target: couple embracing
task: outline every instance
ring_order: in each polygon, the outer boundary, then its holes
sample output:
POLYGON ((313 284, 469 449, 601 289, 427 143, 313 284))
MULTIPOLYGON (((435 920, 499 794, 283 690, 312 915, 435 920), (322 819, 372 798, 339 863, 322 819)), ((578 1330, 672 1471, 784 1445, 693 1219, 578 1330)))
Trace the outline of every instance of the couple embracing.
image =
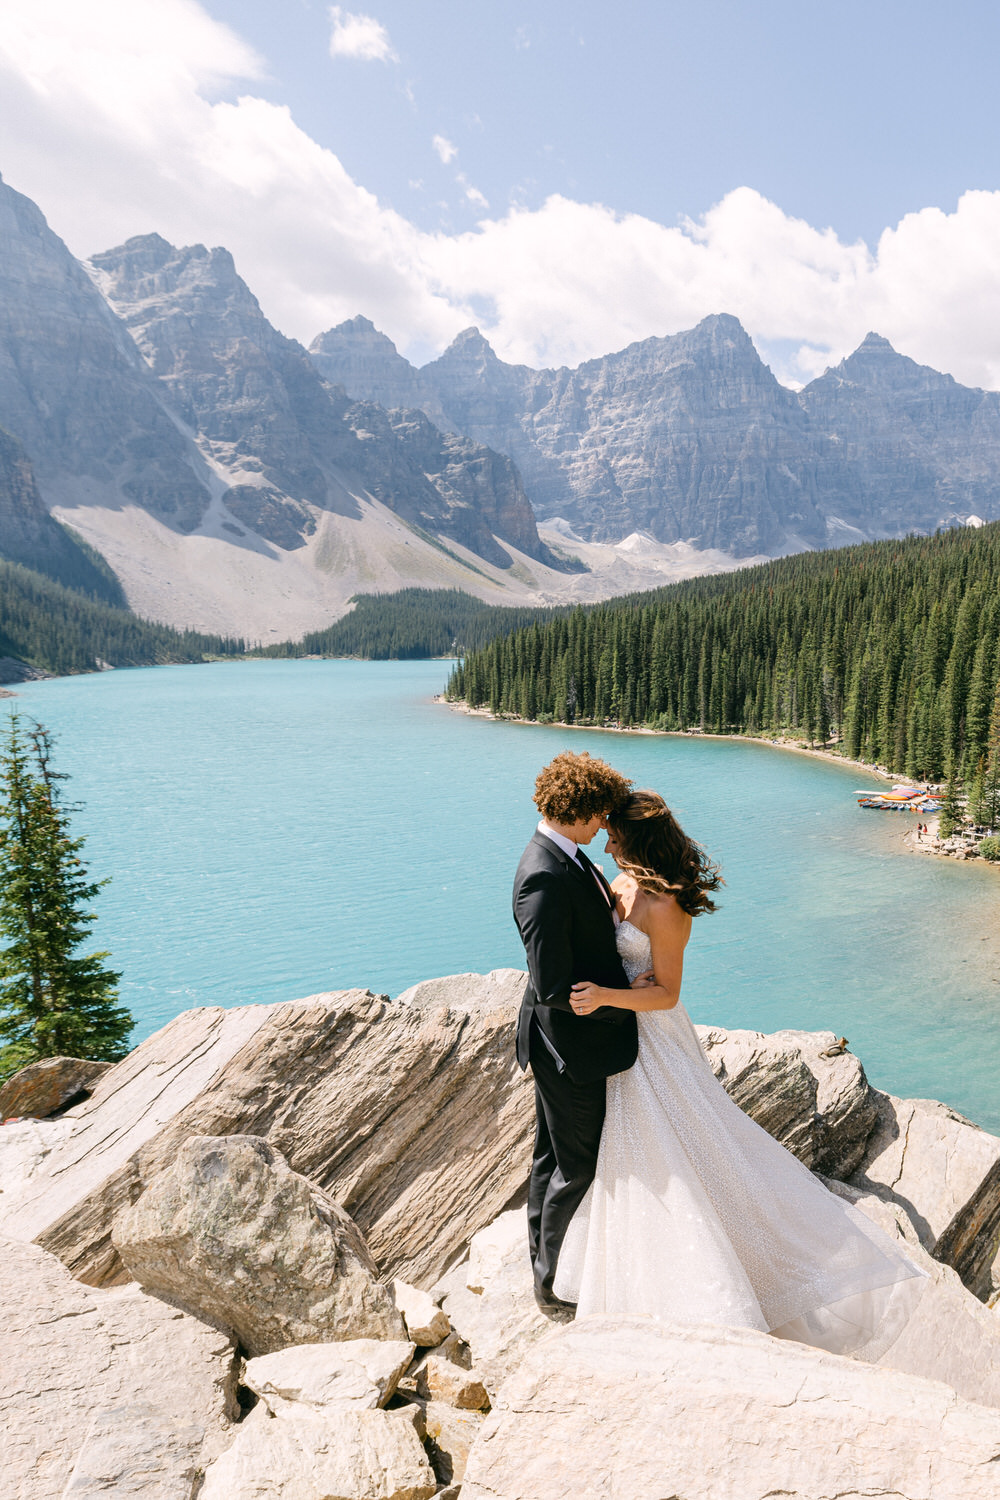
POLYGON ((877 1360, 898 1336, 922 1288, 924 1276, 877 1226, 823 1184, 736 1105, 716 1079, 680 999, 683 959, 694 916, 713 911, 719 873, 655 792, 637 791, 615 769, 590 755, 565 752, 543 769, 536 782, 535 801, 542 818, 520 861, 514 885, 513 911, 526 951, 529 977, 517 1027, 517 1060, 534 1074, 537 1126, 528 1202, 528 1229, 536 1302, 555 1322, 592 1313, 746 1327, 859 1358, 877 1360), (611 885, 583 850, 603 828, 620 873, 611 885))

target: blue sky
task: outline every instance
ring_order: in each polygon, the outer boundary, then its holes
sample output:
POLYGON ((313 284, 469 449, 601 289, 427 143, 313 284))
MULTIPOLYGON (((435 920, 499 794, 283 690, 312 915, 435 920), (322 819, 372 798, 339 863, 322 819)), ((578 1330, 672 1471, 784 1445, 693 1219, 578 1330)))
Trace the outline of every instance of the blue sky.
POLYGON ((640 338, 676 332, 717 311, 738 315, 782 380, 800 384, 843 356, 874 328, 905 352, 968 383, 1000 388, 1000 155, 995 103, 1000 8, 984 4, 841 0, 835 5, 778 0, 633 3, 389 0, 336 7, 312 0, 5 0, 0 10, 0 173, 33 199, 81 257, 154 229, 176 243, 226 244, 273 322, 304 342, 338 321, 364 312, 418 362, 437 354, 461 328, 476 321, 506 359, 570 365, 640 338))
POLYGON ((338 154, 352 176, 423 227, 465 227, 477 217, 430 144, 440 134, 457 147, 455 163, 498 212, 514 201, 534 207, 555 192, 666 222, 702 213, 734 187, 750 185, 790 214, 871 245, 906 213, 932 205, 953 210, 963 190, 1000 187, 1000 141, 996 105, 1000 8, 996 4, 845 0, 820 5, 796 0, 655 0, 617 5, 549 0, 530 5, 465 0, 383 1, 370 10, 387 32, 397 59, 364 63, 329 56, 330 7, 315 0, 209 0, 207 8, 258 47, 272 74, 261 91, 276 103, 292 103, 299 125, 338 154))

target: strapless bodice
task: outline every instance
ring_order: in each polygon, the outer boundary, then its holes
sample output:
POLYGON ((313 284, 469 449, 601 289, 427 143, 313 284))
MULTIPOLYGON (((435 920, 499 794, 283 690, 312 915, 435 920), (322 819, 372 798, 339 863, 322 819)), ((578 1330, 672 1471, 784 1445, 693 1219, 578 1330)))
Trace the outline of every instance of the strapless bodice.
POLYGON ((617 949, 630 984, 639 974, 651 968, 651 946, 649 937, 628 920, 622 920, 618 926, 616 936, 617 949))

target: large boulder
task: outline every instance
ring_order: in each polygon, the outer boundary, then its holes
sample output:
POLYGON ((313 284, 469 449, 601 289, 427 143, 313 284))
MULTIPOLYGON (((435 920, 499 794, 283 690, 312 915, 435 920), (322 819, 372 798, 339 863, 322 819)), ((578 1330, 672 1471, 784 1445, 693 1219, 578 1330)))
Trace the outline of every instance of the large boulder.
MULTIPOLYGON (((190 1135, 252 1134, 269 1138, 294 1167, 332 1195, 355 1218, 382 1272, 421 1285, 439 1275, 464 1247, 471 1233, 491 1221, 524 1188, 533 1137, 532 1088, 514 1058, 514 1026, 525 978, 518 970, 503 970, 420 985, 396 1003, 356 989, 277 1005, 195 1010, 179 1016, 103 1076, 88 1101, 67 1111, 74 1128, 16 1194, 0 1198, 0 1228, 13 1238, 36 1241, 57 1254, 82 1280, 107 1285, 128 1275, 110 1241, 111 1222, 175 1156, 190 1135)), ((0 1131, 0 1176, 5 1145, 0 1131)))
POLYGON ((474 1367, 492 1398, 533 1345, 551 1330, 552 1324, 536 1307, 528 1248, 526 1212, 522 1209, 507 1211, 473 1237, 468 1256, 449 1271, 433 1288, 457 1333, 468 1346, 474 1367))
POLYGON ((296 1344, 365 1338, 401 1340, 406 1333, 390 1287, 380 1281, 364 1241, 350 1217, 329 1197, 294 1170, 267 1141, 253 1136, 194 1137, 184 1142, 171 1166, 154 1179, 135 1204, 121 1212, 113 1225, 112 1240, 128 1271, 143 1287, 232 1334, 249 1356, 259 1356, 296 1344))
POLYGON ((411 1342, 364 1339, 331 1343, 294 1346, 246 1362, 243 1383, 258 1395, 272 1416, 321 1414, 328 1406, 351 1406, 368 1409, 385 1406, 396 1390, 397 1384, 413 1358, 415 1347, 411 1342))
POLYGON ((470 1453, 461 1492, 462 1500, 591 1500, 662 1500, 668 1496, 694 1500, 762 1500, 779 1494, 801 1500, 832 1500, 833 1496, 890 1495, 896 1500, 997 1500, 1000 1412, 964 1402, 948 1386, 869 1366, 747 1330, 677 1326, 590 1318, 556 1331, 535 1346, 502 1390, 470 1453))
POLYGON ((993 1270, 1000 1233, 1000 1140, 943 1104, 928 1100, 900 1100, 886 1094, 875 1094, 879 1120, 852 1182, 859 1190, 889 1199, 904 1209, 915 1226, 922 1244, 934 1257, 952 1266, 973 1293, 985 1300, 995 1291, 993 1270))
POLYGON ((699 1026, 697 1032, 713 1070, 739 1106, 810 1168, 841 1180, 857 1169, 876 1122, 876 1103, 859 1058, 841 1048, 831 1032, 780 1031, 765 1035, 758 1032, 699 1026))
POLYGON ((0 1370, 0 1491, 15 1500, 59 1500, 64 1493, 78 1497, 91 1493, 102 1472, 107 1480, 101 1493, 130 1494, 156 1479, 163 1487, 145 1490, 172 1500, 175 1486, 187 1479, 189 1496, 193 1469, 204 1467, 231 1439, 236 1414, 237 1359, 230 1341, 215 1330, 131 1286, 99 1291, 77 1283, 59 1261, 38 1247, 6 1241, 0 1243, 0 1322, 3 1352, 0 1370))
POLYGON ((883 1366, 950 1385, 965 1400, 1000 1409, 1000 1317, 968 1291, 953 1268, 933 1258, 921 1244, 913 1223, 900 1205, 870 1193, 864 1194, 846 1184, 828 1181, 829 1190, 853 1203, 905 1249, 907 1256, 929 1277, 917 1304, 899 1336, 877 1362, 883 1366))
POLYGON ((412 1421, 402 1412, 332 1406, 325 1409, 321 1420, 314 1415, 270 1417, 245 1422, 233 1444, 207 1471, 198 1500, 429 1500, 439 1486, 412 1421))
POLYGON ((191 1500, 203 1470, 204 1429, 196 1423, 185 1424, 176 1416, 164 1415, 151 1403, 129 1403, 110 1410, 96 1411, 61 1500, 100 1500, 110 1494, 116 1497, 141 1496, 158 1500, 191 1500))
POLYGON ((105 1062, 65 1057, 44 1058, 28 1064, 10 1077, 0 1088, 0 1121, 15 1117, 46 1118, 85 1094, 89 1094, 98 1080, 113 1065, 105 1062))

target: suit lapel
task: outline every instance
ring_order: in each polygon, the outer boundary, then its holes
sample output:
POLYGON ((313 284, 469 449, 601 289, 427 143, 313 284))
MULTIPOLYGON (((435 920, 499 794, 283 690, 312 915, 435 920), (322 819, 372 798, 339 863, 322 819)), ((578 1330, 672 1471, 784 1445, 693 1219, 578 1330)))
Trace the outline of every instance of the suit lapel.
MULTIPOLYGON (((569 856, 552 841, 536 830, 533 841, 538 843, 546 852, 554 856, 562 865, 590 894, 600 899, 600 892, 592 874, 580 864, 569 856)), ((603 874, 596 866, 592 866, 605 889, 608 890, 607 882, 603 874)), ((601 905, 614 904, 614 897, 609 891, 606 904, 603 900, 601 905)))

